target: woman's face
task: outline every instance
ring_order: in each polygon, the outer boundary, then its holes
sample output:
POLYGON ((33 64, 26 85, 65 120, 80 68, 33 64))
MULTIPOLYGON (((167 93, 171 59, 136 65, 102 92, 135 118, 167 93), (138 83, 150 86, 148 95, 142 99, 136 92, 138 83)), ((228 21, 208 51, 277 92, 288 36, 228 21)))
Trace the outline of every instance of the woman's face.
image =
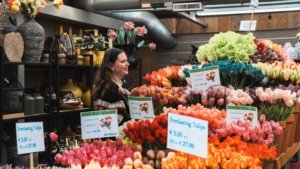
POLYGON ((119 77, 121 79, 123 79, 127 74, 128 76, 128 73, 129 63, 128 63, 126 54, 123 52, 119 54, 117 59, 113 65, 112 67, 115 75, 119 77))

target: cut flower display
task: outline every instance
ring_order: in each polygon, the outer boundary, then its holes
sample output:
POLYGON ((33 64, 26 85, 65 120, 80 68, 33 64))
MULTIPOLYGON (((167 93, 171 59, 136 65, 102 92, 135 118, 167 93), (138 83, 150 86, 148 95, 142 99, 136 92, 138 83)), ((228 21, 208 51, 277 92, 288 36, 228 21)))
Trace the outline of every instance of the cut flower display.
POLYGON ((231 85, 236 89, 242 89, 248 86, 248 87, 252 87, 261 86, 265 77, 265 76, 261 70, 249 64, 247 64, 243 62, 233 62, 230 60, 223 60, 225 61, 212 62, 208 64, 205 64, 202 66, 203 68, 211 66, 219 66, 220 73, 221 83, 223 86, 227 86, 231 85))
POLYGON ((128 21, 123 24, 121 28, 120 28, 116 31, 112 29, 109 29, 107 33, 108 37, 113 41, 114 46, 123 45, 133 45, 137 47, 135 48, 140 48, 143 46, 148 46, 151 50, 155 50, 156 46, 157 45, 153 42, 147 45, 143 44, 146 42, 143 40, 139 41, 141 42, 136 42, 136 37, 142 37, 148 33, 148 31, 146 27, 145 26, 139 27, 135 27, 135 24, 132 22, 128 21))
POLYGON ((12 14, 19 13, 23 14, 26 19, 31 19, 35 17, 38 13, 42 11, 45 6, 49 5, 53 5, 58 9, 60 9, 63 4, 63 0, 54 0, 53 2, 49 2, 46 0, 9 0, 9 3, 10 11, 12 14))

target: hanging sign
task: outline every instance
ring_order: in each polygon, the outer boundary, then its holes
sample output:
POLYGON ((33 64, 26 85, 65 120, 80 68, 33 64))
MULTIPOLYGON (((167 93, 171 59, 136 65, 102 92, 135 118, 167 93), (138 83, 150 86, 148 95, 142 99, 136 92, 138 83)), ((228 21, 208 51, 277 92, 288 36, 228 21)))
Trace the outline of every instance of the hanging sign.
POLYGON ((256 26, 257 22, 256 20, 252 20, 252 23, 251 20, 241 20, 240 25, 239 31, 247 31, 251 30, 249 31, 254 31, 256 30, 256 26))
POLYGON ((44 135, 43 122, 31 122, 29 123, 16 123, 16 130, 17 148, 18 154, 23 154, 36 152, 40 152, 45 151, 44 135))
POLYGON ((214 87, 221 86, 219 70, 219 66, 213 66, 209 67, 190 70, 190 75, 192 90, 197 91, 204 90, 210 87, 214 87))
POLYGON ((250 5, 251 6, 255 8, 257 8, 259 5, 259 0, 251 0, 250 5))
POLYGON ((258 111, 257 107, 245 106, 227 106, 226 109, 227 114, 226 117, 226 123, 230 123, 231 122, 240 120, 245 121, 243 120, 248 120, 254 124, 254 125, 258 124, 258 111))
POLYGON ((131 118, 136 119, 152 119, 155 117, 154 112, 153 104, 152 99, 152 97, 128 97, 130 113, 131 118))
POLYGON ((117 110, 113 109, 115 110, 107 110, 93 111, 83 112, 80 114, 81 120, 81 125, 82 139, 102 138, 111 137, 117 137, 118 135, 118 127, 117 110))
POLYGON ((201 157, 206 158, 207 158, 208 150, 208 122, 200 119, 198 119, 191 117, 169 113, 168 116, 168 123, 167 144, 167 148, 183 152, 201 157))

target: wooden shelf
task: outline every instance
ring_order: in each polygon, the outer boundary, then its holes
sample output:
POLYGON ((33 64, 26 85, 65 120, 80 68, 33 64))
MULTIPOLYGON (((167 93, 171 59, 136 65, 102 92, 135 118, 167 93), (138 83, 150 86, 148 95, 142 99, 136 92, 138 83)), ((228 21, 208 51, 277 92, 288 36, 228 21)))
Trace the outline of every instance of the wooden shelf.
MULTIPOLYGON (((87 111, 91 111, 93 109, 89 108, 82 108, 80 109, 65 110, 59 110, 60 115, 61 114, 70 113, 75 113, 87 111)), ((54 112, 56 111, 52 112, 52 113, 56 113, 54 112)))
POLYGON ((61 68, 91 68, 91 66, 89 65, 84 65, 70 64, 59 64, 57 65, 61 68))
POLYGON ((29 115, 25 115, 22 111, 21 113, 5 114, 4 114, 2 118, 4 122, 5 121, 13 120, 22 119, 23 119, 35 117, 47 116, 51 114, 47 113, 42 113, 29 115))
POLYGON ((38 62, 40 63, 34 63, 20 62, 14 62, 4 61, 3 64, 6 65, 19 65, 30 66, 35 67, 33 66, 39 67, 44 66, 47 67, 45 66, 50 66, 50 63, 44 63, 38 62))

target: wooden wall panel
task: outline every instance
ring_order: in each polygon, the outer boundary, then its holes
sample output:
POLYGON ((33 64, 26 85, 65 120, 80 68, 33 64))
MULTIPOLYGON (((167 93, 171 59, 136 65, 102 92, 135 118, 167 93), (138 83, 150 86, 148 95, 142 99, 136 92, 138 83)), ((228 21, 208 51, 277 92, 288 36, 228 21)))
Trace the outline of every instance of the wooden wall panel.
MULTIPOLYGON (((199 19, 203 21, 208 24, 208 27, 204 28, 186 19, 182 19, 178 22, 171 22, 172 27, 178 27, 177 33, 180 34, 211 33, 222 32, 231 30, 232 31, 239 31, 240 21, 243 20, 251 20, 251 13, 246 15, 223 16, 215 17, 200 17, 199 19), (172 24, 179 24, 175 26, 172 24)), ((294 29, 300 27, 300 12, 282 12, 284 13, 261 14, 255 14, 253 18, 255 20, 257 20, 257 26, 256 31, 265 30, 275 30, 294 29)), ((167 19, 164 19, 164 22, 166 22, 167 19)), ((168 23, 167 27, 171 26, 168 23)))
POLYGON ((178 28, 177 33, 180 34, 184 34, 193 32, 192 31, 192 22, 186 19, 179 19, 178 23, 177 21, 178 26, 177 24, 178 28))

